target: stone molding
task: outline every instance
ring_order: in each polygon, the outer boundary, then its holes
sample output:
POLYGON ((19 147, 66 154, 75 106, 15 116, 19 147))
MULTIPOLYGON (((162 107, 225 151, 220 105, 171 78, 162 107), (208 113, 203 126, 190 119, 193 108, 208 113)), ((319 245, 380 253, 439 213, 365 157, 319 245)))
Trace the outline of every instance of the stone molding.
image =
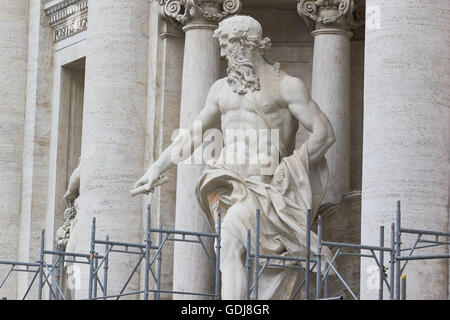
POLYGON ((242 0, 159 0, 161 13, 161 16, 177 27, 181 29, 191 23, 195 23, 204 27, 207 25, 214 26, 223 19, 228 16, 239 12, 242 6, 242 0))
POLYGON ((339 28, 347 30, 356 29, 363 25, 365 20, 365 0, 298 0, 297 7, 298 12, 304 19, 310 28, 314 30, 322 28, 339 28))
POLYGON ((65 0, 44 9, 45 13, 49 18, 49 24, 53 31, 53 40, 56 42, 64 39, 87 29, 88 19, 88 0, 65 0))

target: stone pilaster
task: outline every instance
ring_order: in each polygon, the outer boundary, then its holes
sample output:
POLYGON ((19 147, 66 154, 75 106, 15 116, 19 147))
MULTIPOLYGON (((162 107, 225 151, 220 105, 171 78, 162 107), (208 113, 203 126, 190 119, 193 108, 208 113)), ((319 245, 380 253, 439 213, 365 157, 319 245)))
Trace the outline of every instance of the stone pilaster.
MULTIPOLYGON (((68 246, 73 242, 74 250, 85 253, 89 251, 91 223, 94 216, 97 220, 97 237, 104 239, 108 233, 111 240, 141 243, 142 202, 130 196, 128 192, 144 170, 145 110, 146 106, 147 84, 149 1, 145 0, 96 0, 89 3, 88 51, 86 61, 85 92, 83 115, 81 174, 78 220, 68 246)), ((111 255, 108 285, 108 293, 118 293, 133 270, 137 257, 114 253, 111 255)), ((88 269, 81 269, 81 286, 75 293, 75 299, 87 298, 88 269)), ((135 274, 128 285, 127 291, 139 291, 139 274, 135 274)))
MULTIPOLYGON (((238 11, 241 6, 240 0, 216 0, 212 1, 196 0, 168 0, 161 2, 162 13, 174 24, 182 28, 185 33, 185 40, 180 117, 180 127, 184 128, 190 125, 203 107, 210 87, 220 76, 220 56, 217 41, 212 37, 219 21, 225 17, 238 11)), ((176 243, 174 251, 174 273, 173 288, 177 291, 183 291, 209 293, 214 292, 214 276, 207 257, 201 247, 184 243, 176 243)), ((195 195, 195 188, 200 176, 203 165, 179 164, 177 172, 176 214, 175 229, 209 232, 211 231, 204 214, 198 204, 195 195)), ((208 241, 207 248, 213 253, 213 243, 208 241)), ((177 295, 175 299, 189 297, 177 295)))
MULTIPOLYGON (((2 3, 2 10, 0 10, 0 134, 0 175, 3 181, 0 188, 0 260, 18 260, 18 251, 21 195, 22 175, 22 158, 27 76, 28 15, 28 0, 7 0, 2 3)), ((15 299, 17 290, 17 274, 13 272, 10 279, 4 284, 0 297, 6 297, 10 299, 15 299)), ((0 274, 6 275, 10 266, 0 266, 0 274)))
MULTIPOLYGON (((52 49, 51 32, 44 11, 44 2, 37 0, 29 1, 27 76, 27 84, 23 152, 22 195, 20 225, 19 254, 18 261, 35 261, 39 259, 39 252, 41 231, 46 224, 50 138, 51 124, 51 110, 50 105, 51 101, 52 83, 51 71, 52 67, 52 49)), ((23 296, 32 278, 32 274, 20 273, 18 284, 18 297, 23 296)), ((29 298, 36 298, 37 288, 37 282, 30 291, 29 298)))
MULTIPOLYGON (((184 46, 184 33, 166 20, 159 18, 160 12, 159 1, 151 1, 150 5, 149 46, 149 66, 148 87, 146 152, 145 167, 148 168, 172 142, 171 138, 173 133, 179 128, 180 118, 180 108, 184 46)), ((177 170, 173 168, 164 174, 171 180, 157 189, 144 202, 144 220, 146 216, 148 202, 152 204, 152 227, 158 228, 161 224, 165 229, 175 229, 177 170)), ((161 288, 168 290, 173 290, 173 265, 174 243, 170 241, 164 245, 161 270, 161 288)), ((153 232, 152 237, 153 244, 158 242, 158 234, 153 232)), ((172 299, 172 294, 161 294, 161 299, 172 299)), ((150 286, 155 285, 152 277, 150 277, 150 286)), ((142 288, 144 288, 144 277, 141 277, 142 288)))
MULTIPOLYGON (((362 242, 375 245, 378 241, 378 227, 383 224, 388 231, 395 218, 396 200, 402 200, 402 220, 404 228, 424 229, 448 232, 449 180, 449 109, 450 101, 449 90, 450 78, 448 70, 449 60, 448 35, 450 31, 450 5, 449 1, 431 0, 426 1, 416 0, 403 1, 381 0, 367 0, 368 13, 365 38, 365 75, 362 204, 362 242)), ((405 270, 407 277, 407 299, 447 299, 448 269, 448 259, 422 261, 410 261, 405 270)), ((370 286, 370 268, 373 262, 363 258, 361 269, 361 298, 366 299, 377 299, 377 289, 370 286)), ((444 247, 423 249, 417 254, 445 254, 448 249, 444 247)), ((410 247, 416 238, 403 237, 401 245, 405 248, 410 247)), ((385 243, 389 243, 389 235, 386 235, 385 243)))
POLYGON ((317 103, 330 120, 336 136, 336 141, 326 155, 330 172, 328 187, 324 202, 333 203, 340 201, 343 195, 350 191, 350 82, 350 39, 353 35, 351 29, 361 26, 362 20, 356 18, 360 12, 361 3, 353 0, 299 0, 298 5, 298 12, 313 30, 312 35, 314 39, 314 50, 312 80, 312 97, 317 103))

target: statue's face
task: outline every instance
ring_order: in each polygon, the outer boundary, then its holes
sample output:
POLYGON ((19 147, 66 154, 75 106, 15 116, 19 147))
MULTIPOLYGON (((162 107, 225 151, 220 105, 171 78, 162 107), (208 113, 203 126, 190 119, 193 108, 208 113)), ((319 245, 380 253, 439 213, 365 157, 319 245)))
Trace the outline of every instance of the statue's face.
POLYGON ((229 39, 228 37, 224 36, 223 36, 219 38, 220 52, 220 56, 224 58, 227 57, 231 56, 232 54, 238 50, 241 45, 239 39, 233 38, 229 39))

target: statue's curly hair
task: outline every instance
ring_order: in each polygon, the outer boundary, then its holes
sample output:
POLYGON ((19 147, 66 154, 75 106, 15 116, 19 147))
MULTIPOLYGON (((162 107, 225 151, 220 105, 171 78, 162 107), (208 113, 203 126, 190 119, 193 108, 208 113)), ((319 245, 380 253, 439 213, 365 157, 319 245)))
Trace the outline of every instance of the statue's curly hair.
POLYGON ((268 37, 263 38, 262 33, 262 28, 258 21, 249 16, 235 15, 222 21, 214 33, 214 38, 238 39, 242 44, 250 46, 259 51, 260 55, 264 55, 266 51, 270 49, 271 45, 271 41, 268 37))

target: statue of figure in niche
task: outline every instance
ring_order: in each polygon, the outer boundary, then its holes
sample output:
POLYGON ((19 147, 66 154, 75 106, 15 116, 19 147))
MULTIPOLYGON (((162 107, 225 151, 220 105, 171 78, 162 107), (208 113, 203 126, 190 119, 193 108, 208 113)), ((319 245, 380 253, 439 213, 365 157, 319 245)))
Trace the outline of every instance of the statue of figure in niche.
POLYGON ((76 223, 76 213, 77 215, 76 200, 79 196, 80 180, 80 162, 77 167, 73 172, 69 180, 67 191, 63 197, 65 201, 66 207, 64 214, 64 224, 57 230, 56 235, 56 240, 57 244, 65 248, 76 223))
MULTIPOLYGON (((302 257, 306 256, 306 211, 312 209, 312 219, 316 215, 326 190, 328 170, 324 155, 336 140, 329 120, 310 96, 308 90, 300 79, 290 76, 281 70, 278 63, 271 62, 265 56, 272 42, 263 36, 262 28, 258 21, 248 16, 236 15, 222 21, 214 35, 219 41, 222 56, 228 60, 228 76, 215 82, 210 89, 205 106, 196 119, 204 132, 220 122, 224 139, 224 146, 218 158, 209 162, 199 181, 196 192, 197 198, 213 229, 220 211, 223 217, 222 230, 221 268, 222 278, 222 299, 244 299, 246 278, 245 265, 247 230, 251 230, 254 245, 256 209, 261 211, 260 254, 302 257), (310 132, 309 139, 297 148, 295 138, 300 124, 310 132)), ((186 130, 182 131, 136 183, 131 194, 148 193, 161 183, 165 171, 176 164, 173 159, 187 144, 192 151, 203 143, 194 137, 194 124, 186 130)), ((259 286, 259 299, 290 299, 301 280, 301 273, 294 269, 286 268, 268 268, 261 276, 259 286)), ((311 253, 315 255, 317 246, 317 235, 311 234, 311 253)), ((321 252, 328 257, 332 254, 325 246, 321 252)))

